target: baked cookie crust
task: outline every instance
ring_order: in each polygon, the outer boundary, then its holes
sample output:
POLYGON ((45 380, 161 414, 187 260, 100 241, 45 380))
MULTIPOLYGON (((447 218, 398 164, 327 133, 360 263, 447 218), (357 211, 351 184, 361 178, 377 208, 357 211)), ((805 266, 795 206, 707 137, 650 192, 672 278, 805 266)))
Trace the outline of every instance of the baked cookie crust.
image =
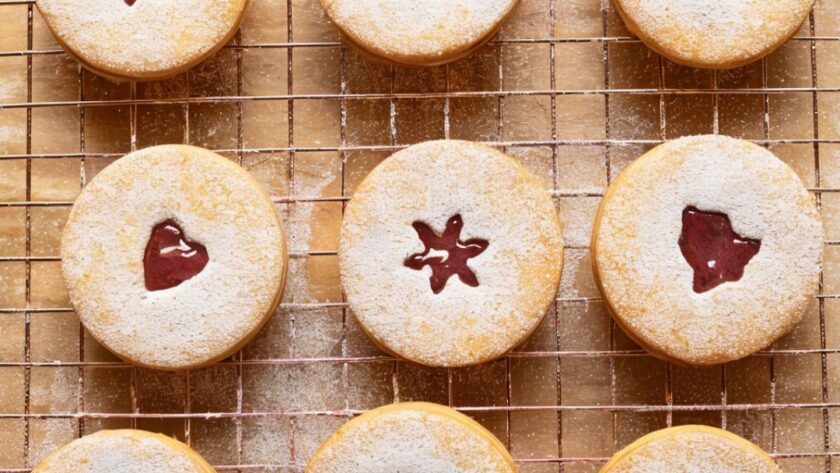
POLYGON ((214 469, 196 452, 184 444, 172 438, 162 435, 139 430, 127 430, 108 430, 100 431, 73 441, 49 455, 32 471, 35 473, 215 473, 214 469))
POLYGON ((340 237, 339 268, 348 304, 364 329, 379 346, 396 355, 429 366, 465 366, 493 360, 525 341, 537 328, 556 295, 562 269, 563 255, 562 229, 548 187, 514 160, 485 145, 462 141, 435 141, 412 146, 391 156, 373 170, 358 187, 346 209, 340 237), (455 232, 468 256, 466 268, 436 286, 435 258, 449 262, 457 253, 444 253, 440 247, 428 250, 418 232, 444 239, 455 232))
POLYGON ((490 40, 515 9, 520 0, 393 0, 386 2, 375 0, 320 0, 328 15, 341 32, 346 43, 367 56, 387 63, 414 66, 435 66, 455 61, 468 55, 490 40))
POLYGON ((91 71, 115 81, 139 80, 143 81, 162 80, 182 73, 213 55, 233 37, 246 11, 248 0, 138 0, 131 5, 122 0, 37 0, 36 4, 50 30, 65 50, 91 71))
POLYGON ((690 425, 660 430, 644 436, 614 455, 610 461, 601 469, 600 473, 692 473, 698 471, 714 473, 781 473, 782 471, 769 455, 754 444, 732 433, 719 429, 706 426, 690 425))
POLYGON ((630 31, 637 36, 650 48, 674 62, 692 67, 715 69, 730 69, 753 62, 771 53, 793 36, 803 23, 816 0, 613 0, 613 4, 630 31))
POLYGON ((413 402, 380 407, 355 418, 344 425, 319 448, 308 465, 305 473, 378 473, 383 471, 437 473, 517 473, 514 462, 504 446, 492 433, 470 418, 447 407, 431 403, 413 402))
POLYGON ((203 367, 230 356, 254 337, 278 305, 286 278, 287 260, 284 231, 273 202, 260 185, 240 166, 208 150, 184 145, 165 145, 134 152, 108 166, 86 186, 70 213, 61 242, 62 267, 70 298, 83 324, 98 341, 126 361, 145 367, 170 370, 203 367), (178 223, 188 238, 206 247, 210 260, 198 274, 167 290, 148 290, 145 280, 144 254, 155 226, 170 219, 178 223))
POLYGON ((599 208, 592 234, 593 273, 608 309, 625 332, 651 354, 678 364, 711 365, 740 359, 768 346, 799 322, 810 306, 818 289, 824 239, 821 221, 811 196, 793 170, 766 149, 748 142, 727 137, 710 135, 683 138, 658 146, 630 165, 609 188, 599 208), (761 249, 745 266, 742 278, 699 294, 693 287, 695 273, 680 250, 683 210, 691 207, 726 214, 738 235, 761 241, 761 249))

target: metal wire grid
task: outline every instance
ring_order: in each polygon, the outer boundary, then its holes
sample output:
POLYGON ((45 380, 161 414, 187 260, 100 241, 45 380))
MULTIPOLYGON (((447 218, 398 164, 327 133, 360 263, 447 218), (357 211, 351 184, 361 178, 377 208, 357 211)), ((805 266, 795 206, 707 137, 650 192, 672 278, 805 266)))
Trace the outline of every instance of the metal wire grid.
MULTIPOLYGON (((450 101, 463 97, 498 99, 498 140, 488 144, 504 149, 510 147, 549 147, 552 151, 554 197, 601 197, 601 192, 560 192, 558 182, 558 146, 603 145, 608 184, 612 179, 612 146, 658 144, 666 138, 666 97, 677 95, 712 95, 714 103, 713 130, 719 132, 720 95, 752 94, 762 96, 764 113, 762 145, 810 144, 814 153, 814 193, 820 206, 823 193, 840 192, 840 188, 823 188, 820 177, 820 145, 840 142, 820 137, 818 92, 840 92, 840 88, 818 87, 816 43, 840 41, 840 37, 817 37, 813 12, 808 21, 808 34, 793 39, 811 44, 811 87, 768 88, 767 61, 762 60, 761 88, 719 89, 717 72, 712 88, 667 88, 665 61, 658 59, 658 88, 612 88, 609 45, 638 42, 634 38, 609 36, 608 0, 601 0, 603 36, 582 38, 495 39, 495 45, 548 44, 550 65, 550 90, 505 90, 501 58, 498 72, 499 90, 475 92, 452 90, 447 67, 445 92, 404 93, 394 91, 396 71, 392 66, 389 93, 349 93, 347 78, 347 51, 341 47, 341 85, 339 94, 295 94, 293 76, 294 52, 302 48, 340 47, 340 42, 294 42, 293 0, 287 0, 288 43, 243 44, 239 35, 226 49, 235 50, 237 67, 237 95, 156 99, 138 99, 136 85, 132 83, 130 100, 86 100, 81 85, 85 71, 79 70, 79 100, 33 102, 33 56, 65 54, 60 50, 33 50, 34 0, 0 0, 0 8, 24 4, 28 10, 26 50, 0 52, 0 57, 26 57, 26 102, 0 104, 0 110, 24 109, 26 113, 26 153, 0 155, 0 160, 26 160, 26 200, 0 203, 0 208, 24 207, 26 222, 25 255, 0 257, 0 262, 22 262, 25 267, 25 307, 1 307, 0 314, 24 314, 24 362, 0 362, 0 367, 22 367, 24 371, 24 412, 0 415, 0 419, 24 419, 24 463, 30 465, 30 421, 34 419, 78 419, 78 435, 85 433, 85 420, 128 419, 135 428, 140 419, 182 419, 185 423, 185 441, 191 442, 191 420, 211 417, 233 419, 236 431, 237 464, 215 466, 220 471, 269 471, 278 465, 243 464, 243 419, 258 417, 287 417, 291 423, 290 454, 293 465, 302 463, 295 449, 295 424, 301 416, 327 416, 350 417, 362 411, 350 408, 345 388, 344 409, 270 412, 243 412, 243 367, 251 365, 341 364, 344 386, 348 383, 348 369, 352 364, 393 362, 393 399, 400 400, 400 385, 396 378, 401 364, 385 356, 349 356, 347 344, 347 307, 344 302, 318 303, 283 303, 284 310, 341 309, 345 334, 342 339, 341 357, 245 359, 241 352, 220 364, 234 367, 237 379, 235 412, 192 413, 190 402, 190 374, 186 374, 186 413, 171 414, 140 412, 138 405, 138 370, 131 368, 131 412, 122 414, 86 412, 83 384, 79 388, 78 413, 35 414, 31 412, 31 369, 39 367, 78 367, 80 384, 84 382, 84 369, 99 367, 130 367, 122 362, 85 362, 83 330, 80 334, 79 361, 41 362, 31 361, 31 318, 42 313, 72 313, 71 307, 31 308, 32 263, 59 260, 58 256, 32 256, 32 209, 39 207, 69 207, 72 201, 32 201, 32 159, 81 158, 80 185, 85 185, 85 159, 118 158, 122 153, 96 153, 85 151, 85 111, 92 107, 129 106, 131 151, 137 148, 137 110, 140 105, 183 105, 185 125, 185 142, 189 140, 189 106, 195 104, 234 103, 237 107, 237 147, 215 151, 236 155, 241 163, 245 155, 284 152, 290 157, 289 197, 273 197, 277 204, 289 204, 348 201, 345 167, 348 154, 357 151, 392 151, 406 146, 397 139, 397 99, 443 99, 443 136, 450 137, 450 101), (32 140, 34 108, 77 107, 81 118, 78 153, 46 154, 33 152, 32 140), (603 89, 557 90, 556 46, 565 43, 592 43, 600 45, 604 68, 603 89), (610 96, 647 95, 659 97, 659 140, 611 138, 610 96), (551 140, 501 141, 505 125, 502 112, 507 97, 527 95, 551 97, 551 140), (296 147, 294 132, 295 102, 308 100, 338 100, 340 113, 340 146, 296 147), (571 140, 558 138, 557 98, 566 95, 602 95, 605 108, 605 139, 571 140), (257 48, 287 50, 287 95, 243 96, 242 51, 257 48), (243 134, 243 104, 252 101, 288 102, 288 147, 245 148, 243 134), (783 93, 808 93, 812 95, 814 118, 812 139, 770 139, 770 95, 783 93), (336 152, 340 158, 341 195, 332 197, 298 195, 295 182, 296 154, 315 151, 336 152), (371 146, 347 144, 348 102, 353 100, 384 101, 389 104, 390 116, 388 144, 371 146)), ((829 410, 840 407, 840 403, 829 402, 828 354, 840 354, 840 349, 826 348, 826 299, 840 299, 840 294, 823 294, 821 277, 819 297, 820 349, 768 349, 755 356, 770 358, 770 403, 728 403, 726 366, 720 374, 721 403, 684 405, 673 403, 673 368, 669 364, 662 403, 619 404, 616 365, 619 358, 648 356, 640 349, 617 349, 617 326, 610 322, 610 350, 538 350, 514 352, 505 357, 506 401, 502 406, 457 406, 453 392, 453 370, 447 370, 448 404, 470 414, 500 412, 507 416, 502 440, 511 445, 511 413, 535 411, 556 412, 558 455, 544 458, 517 458, 519 464, 555 464, 560 471, 580 465, 598 465, 608 457, 576 457, 564 455, 563 414, 573 411, 612 412, 614 443, 618 427, 617 412, 662 412, 668 427, 674 423, 674 413, 712 411, 721 413, 721 427, 727 428, 728 413, 762 411, 772 415, 772 453, 778 458, 824 458, 820 471, 832 472, 832 459, 840 456, 840 452, 831 448, 829 410), (566 405, 562 403, 560 363, 564 360, 579 357, 609 359, 611 404, 607 405, 566 405), (557 398, 556 405, 523 406, 512 402, 511 361, 526 358, 556 358, 557 398), (776 401, 776 357, 819 355, 821 367, 821 398, 819 403, 781 403, 776 401), (815 408, 823 413, 822 451, 778 452, 777 417, 782 410, 815 408)), ((597 297, 557 297, 554 309, 556 327, 560 326, 558 306, 599 302, 597 297)), ((336 255, 335 251, 313 250, 290 255, 294 258, 336 255)), ((555 25, 558 0, 548 0, 548 14, 555 25)), ((29 468, 5 468, 0 464, 0 473, 27 472, 29 468)), ((840 245, 840 241, 827 241, 828 246, 840 245)))

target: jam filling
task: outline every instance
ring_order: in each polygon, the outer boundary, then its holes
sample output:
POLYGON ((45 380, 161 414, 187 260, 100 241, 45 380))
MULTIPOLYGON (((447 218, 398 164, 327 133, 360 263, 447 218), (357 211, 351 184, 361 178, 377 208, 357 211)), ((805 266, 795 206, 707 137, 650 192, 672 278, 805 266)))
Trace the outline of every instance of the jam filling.
POLYGON ((710 290, 725 282, 731 282, 740 280, 748 263, 760 251, 761 241, 742 237, 733 231, 729 217, 722 213, 701 211, 692 205, 684 209, 682 217, 682 231, 678 241, 683 255, 694 271, 693 288, 695 292, 702 293, 710 290))
POLYGON ((431 267, 432 273, 430 280, 431 289, 435 295, 443 291, 450 277, 457 275, 462 282, 471 287, 479 287, 479 282, 475 274, 467 264, 468 260, 484 252, 490 244, 487 240, 479 239, 460 240, 460 236, 464 223, 460 213, 448 219, 444 232, 439 236, 427 224, 421 221, 415 221, 412 225, 425 247, 422 253, 413 254, 405 260, 404 265, 415 270, 420 270, 427 265, 431 267))
POLYGON ((157 224, 153 229, 145 250, 144 261, 145 284, 148 291, 154 291, 172 288, 193 277, 202 271, 209 261, 207 250, 203 245, 188 240, 179 225, 174 221, 170 219, 157 224))
POLYGON ((135 4, 136 0, 124 0, 127 5, 129 6, 133 6, 135 4))

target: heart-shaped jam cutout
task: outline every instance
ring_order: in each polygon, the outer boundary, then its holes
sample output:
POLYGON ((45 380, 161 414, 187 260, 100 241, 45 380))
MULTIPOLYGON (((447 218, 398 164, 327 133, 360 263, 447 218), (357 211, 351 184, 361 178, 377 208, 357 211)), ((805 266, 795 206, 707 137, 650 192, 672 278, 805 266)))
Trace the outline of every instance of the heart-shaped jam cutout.
POLYGON ((202 271, 209 261, 209 257, 206 249, 203 245, 188 240, 183 231, 177 223, 170 219, 156 225, 153 229, 145 250, 144 261, 145 282, 146 288, 150 291, 162 290, 174 287, 193 277, 202 271))
POLYGON ((460 240, 460 236, 464 223, 461 215, 455 215, 448 220, 444 231, 439 237, 427 223, 420 221, 415 221, 412 225, 425 247, 424 252, 411 255, 404 262, 405 266, 415 270, 420 270, 427 265, 431 266, 432 274, 429 281, 434 294, 438 294, 443 291, 450 277, 457 275, 464 284, 473 287, 479 287, 479 282, 475 274, 467 264, 468 260, 484 252, 490 244, 487 240, 480 239, 460 240))
POLYGON ((749 261, 760 251, 761 240, 743 238, 733 231, 729 217, 722 213, 701 211, 692 205, 683 210, 682 221, 682 230, 679 243, 683 255, 694 271, 693 288, 695 292, 702 293, 710 290, 725 282, 731 282, 740 280, 749 261))
POLYGON ((129 6, 133 6, 135 4, 136 0, 124 0, 127 5, 129 6))

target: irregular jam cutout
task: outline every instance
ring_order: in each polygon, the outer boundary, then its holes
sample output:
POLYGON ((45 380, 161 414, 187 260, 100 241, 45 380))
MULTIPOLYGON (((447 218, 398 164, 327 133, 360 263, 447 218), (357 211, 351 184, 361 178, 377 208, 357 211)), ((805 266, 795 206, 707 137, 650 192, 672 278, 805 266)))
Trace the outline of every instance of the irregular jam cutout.
POLYGON ((729 217, 722 213, 701 211, 692 205, 683 210, 682 221, 682 231, 678 241, 683 255, 694 271, 693 288, 695 292, 702 293, 710 290, 725 282, 731 282, 740 280, 748 263, 760 251, 761 241, 742 237, 733 231, 729 217))
POLYGON ((479 287, 479 282, 475 274, 467 264, 468 260, 484 252, 490 244, 487 240, 480 239, 460 240, 460 236, 464 223, 460 213, 448 219, 444 232, 438 236, 427 223, 415 221, 412 225, 426 249, 421 253, 417 253, 410 256, 405 260, 404 265, 415 270, 420 270, 428 264, 432 270, 430 281, 431 288, 434 294, 438 294, 443 291, 450 277, 457 275, 464 284, 473 287, 479 287))
POLYGON ((200 273, 208 263, 209 257, 206 249, 203 245, 188 240, 183 231, 173 220, 170 219, 156 225, 153 229, 145 250, 144 261, 145 285, 148 290, 153 291, 168 289, 176 286, 200 273))

